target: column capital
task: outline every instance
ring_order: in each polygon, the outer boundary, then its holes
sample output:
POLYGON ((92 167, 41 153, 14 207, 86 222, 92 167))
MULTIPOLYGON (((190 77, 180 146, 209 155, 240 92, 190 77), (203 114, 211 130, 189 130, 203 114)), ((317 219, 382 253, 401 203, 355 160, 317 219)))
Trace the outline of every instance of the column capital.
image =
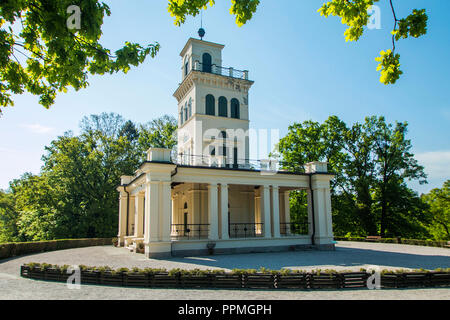
POLYGON ((119 197, 119 199, 124 199, 128 197, 128 194, 127 193, 123 191, 124 192, 120 192, 119 197))
POLYGON ((208 189, 211 189, 218 188, 218 184, 216 183, 211 183, 207 185, 208 189))

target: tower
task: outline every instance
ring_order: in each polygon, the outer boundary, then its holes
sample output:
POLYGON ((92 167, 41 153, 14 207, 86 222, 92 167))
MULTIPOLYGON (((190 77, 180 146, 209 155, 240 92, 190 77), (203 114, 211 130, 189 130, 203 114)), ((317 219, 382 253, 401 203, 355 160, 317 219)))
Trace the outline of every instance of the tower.
POLYGON ((178 100, 178 162, 187 165, 215 166, 235 168, 249 167, 249 141, 248 137, 249 121, 249 104, 248 94, 253 82, 248 79, 248 70, 240 71, 231 67, 227 68, 222 66, 222 52, 224 45, 197 39, 189 38, 180 54, 182 64, 181 69, 182 81, 173 95, 178 100))

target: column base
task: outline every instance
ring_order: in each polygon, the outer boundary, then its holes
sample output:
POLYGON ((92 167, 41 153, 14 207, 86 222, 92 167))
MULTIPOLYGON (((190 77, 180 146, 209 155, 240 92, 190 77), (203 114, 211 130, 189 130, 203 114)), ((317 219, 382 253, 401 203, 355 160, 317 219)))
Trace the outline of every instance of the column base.
POLYGON ((168 258, 172 256, 172 246, 171 242, 152 242, 148 243, 145 243, 145 256, 148 258, 168 258))
POLYGON ((323 237, 317 236, 319 237, 314 237, 315 246, 316 245, 334 245, 334 238, 333 236, 329 237, 323 237))
POLYGON ((119 247, 124 247, 125 245, 124 236, 117 236, 118 246, 119 247))

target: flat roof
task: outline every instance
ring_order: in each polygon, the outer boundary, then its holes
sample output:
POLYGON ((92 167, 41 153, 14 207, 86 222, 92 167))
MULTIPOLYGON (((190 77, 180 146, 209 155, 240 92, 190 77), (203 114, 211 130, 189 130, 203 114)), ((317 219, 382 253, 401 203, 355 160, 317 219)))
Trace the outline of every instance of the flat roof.
POLYGON ((200 44, 204 44, 222 49, 226 46, 221 44, 198 39, 194 38, 190 37, 187 42, 183 48, 180 54, 181 57, 183 57, 190 43, 193 42, 200 44))

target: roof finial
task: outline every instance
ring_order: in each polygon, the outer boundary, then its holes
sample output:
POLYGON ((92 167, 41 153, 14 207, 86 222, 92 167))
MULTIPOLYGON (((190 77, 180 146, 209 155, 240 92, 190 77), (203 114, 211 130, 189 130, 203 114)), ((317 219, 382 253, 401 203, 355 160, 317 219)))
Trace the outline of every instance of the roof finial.
POLYGON ((206 32, 205 31, 202 26, 202 21, 203 11, 201 8, 201 26, 199 30, 198 31, 199 37, 200 35, 201 40, 203 40, 203 36, 204 38, 206 32))

